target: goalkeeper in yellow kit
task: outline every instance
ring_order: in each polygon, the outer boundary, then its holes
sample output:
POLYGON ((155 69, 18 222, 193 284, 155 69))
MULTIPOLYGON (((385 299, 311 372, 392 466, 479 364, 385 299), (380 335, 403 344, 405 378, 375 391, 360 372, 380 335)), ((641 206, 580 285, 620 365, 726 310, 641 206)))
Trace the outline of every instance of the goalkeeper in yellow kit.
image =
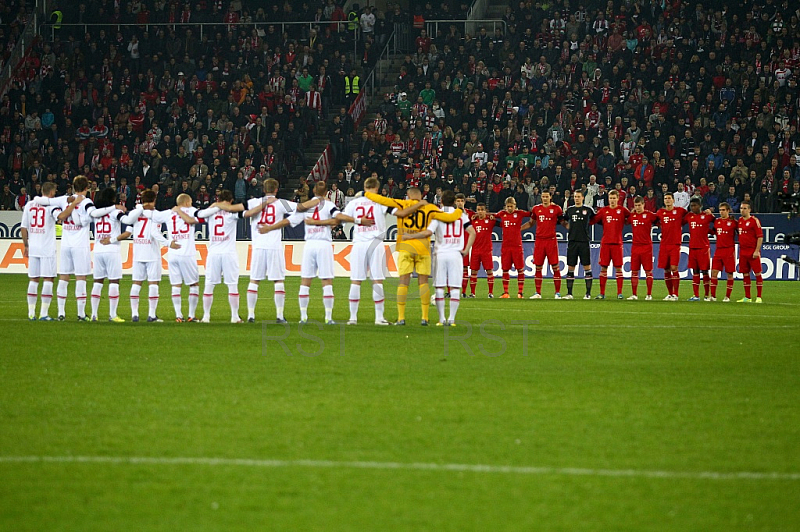
POLYGON ((405 313, 408 288, 412 272, 417 270, 422 314, 421 326, 428 326, 430 302, 430 292, 428 281, 431 271, 431 258, 430 241, 426 239, 418 239, 404 240, 403 235, 415 233, 426 230, 430 222, 435 219, 445 222, 451 222, 460 219, 462 212, 459 208, 450 213, 444 213, 435 206, 421 200, 422 194, 417 187, 407 189, 407 200, 394 199, 369 192, 364 193, 367 198, 379 204, 403 210, 408 214, 397 219, 398 233, 397 241, 399 282, 397 293, 398 319, 395 325, 405 325, 405 313), (412 211, 408 212, 409 207, 412 211))

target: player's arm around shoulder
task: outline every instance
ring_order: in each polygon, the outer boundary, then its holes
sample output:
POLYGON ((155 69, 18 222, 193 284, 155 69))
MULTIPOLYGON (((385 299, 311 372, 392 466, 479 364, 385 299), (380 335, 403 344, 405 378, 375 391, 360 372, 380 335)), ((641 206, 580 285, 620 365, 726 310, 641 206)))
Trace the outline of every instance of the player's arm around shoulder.
POLYGON ((397 208, 401 209, 409 205, 403 205, 408 202, 405 200, 398 200, 391 198, 386 197, 376 193, 370 192, 365 192, 364 197, 379 204, 384 206, 397 208))
POLYGON ((462 218, 463 212, 461 209, 456 209, 453 211, 448 213, 442 212, 437 209, 432 216, 434 220, 438 220, 447 223, 452 223, 462 218))

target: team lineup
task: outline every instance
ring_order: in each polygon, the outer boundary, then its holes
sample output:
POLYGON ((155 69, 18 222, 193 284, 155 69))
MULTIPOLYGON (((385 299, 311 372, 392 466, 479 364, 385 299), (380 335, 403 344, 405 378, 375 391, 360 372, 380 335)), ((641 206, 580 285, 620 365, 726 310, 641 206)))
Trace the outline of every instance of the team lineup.
POLYGON ((124 322, 117 314, 122 274, 121 240, 132 239, 132 283, 129 296, 132 320, 138 323, 141 287, 147 282, 148 322, 162 322, 157 313, 162 272, 161 250, 165 245, 171 296, 177 322, 209 322, 217 284, 226 284, 232 323, 242 323, 239 313, 239 261, 235 246, 238 220, 250 220, 252 237, 251 272, 246 294, 248 322, 254 322, 261 280, 272 281, 276 323, 285 323, 285 265, 281 228, 306 224, 298 300, 301 324, 307 322, 311 283, 316 277, 321 281, 326 324, 334 324, 334 263, 331 228, 342 223, 354 223, 350 261, 349 324, 357 324, 362 282, 371 280, 376 325, 391 325, 385 317, 386 213, 397 216, 397 325, 406 325, 406 303, 412 275, 417 274, 423 327, 429 324, 430 302, 435 302, 439 326, 454 326, 461 296, 475 298, 479 269, 486 272, 489 298, 494 297, 493 228, 502 228, 501 259, 503 298, 509 298, 511 269, 517 270, 517 298, 524 298, 524 262, 521 232, 535 226, 533 261, 535 268, 535 292, 530 299, 541 299, 545 260, 552 267, 555 299, 571 299, 579 262, 584 271, 585 299, 591 299, 593 278, 590 257, 590 225, 601 224, 599 293, 594 299, 605 299, 609 268, 615 276, 617 299, 623 299, 623 226, 632 226, 630 301, 638 299, 640 273, 644 271, 647 301, 652 299, 654 255, 651 229, 657 225, 662 230, 657 266, 663 269, 668 301, 678 301, 680 280, 678 270, 683 225, 689 228, 689 268, 692 273, 692 301, 716 301, 719 274, 726 273, 725 301, 730 301, 737 264, 735 240, 739 241, 738 272, 743 275, 744 297, 738 301, 762 303, 761 247, 764 233, 747 200, 740 205, 741 218, 732 219, 730 206, 722 202, 717 218, 693 198, 689 211, 675 206, 672 194, 665 194, 664 207, 656 212, 644 210, 644 198, 636 198, 633 212, 618 204, 618 193, 609 193, 609 205, 596 210, 584 205, 580 190, 573 195, 575 204, 564 211, 543 191, 542 202, 530 211, 517 210, 514 198, 508 198, 502 211, 492 214, 480 203, 474 212, 464 209, 464 195, 444 192, 441 209, 422 200, 420 189, 409 188, 406 199, 393 199, 378 194, 380 184, 375 178, 366 179, 364 195, 349 202, 342 211, 324 197, 328 187, 322 182, 315 184, 312 199, 300 204, 276 198, 279 183, 271 178, 263 183, 264 196, 235 204, 230 192, 223 192, 216 203, 198 211, 187 195, 178 196, 176 208, 164 211, 155 211, 155 193, 145 189, 140 204, 127 213, 111 187, 92 200, 87 199, 88 180, 80 175, 73 180, 74 196, 55 197, 56 186, 46 182, 40 195, 24 206, 21 231, 28 268, 28 318, 41 321, 65 320, 69 281, 74 277, 78 321, 96 321, 104 286, 108 284, 109 322, 124 322), (208 223, 209 234, 203 291, 201 296, 194 225, 208 223), (560 223, 567 228, 566 294, 562 297, 556 228, 560 223), (49 315, 56 276, 57 319, 49 315), (56 223, 63 225, 60 252, 57 258, 56 223), (88 276, 93 279, 89 315, 86 311, 88 276), (183 285, 188 287, 188 313, 183 313, 183 285), (716 247, 712 261, 709 237, 716 234, 716 247), (751 272, 756 280, 756 298, 751 298, 751 272), (95 246, 92 254, 90 226, 93 222, 95 246), (432 274, 435 293, 431 296, 429 280, 432 274), (202 296, 202 319, 196 312, 202 296), (446 295, 450 300, 449 314, 445 314, 446 295))

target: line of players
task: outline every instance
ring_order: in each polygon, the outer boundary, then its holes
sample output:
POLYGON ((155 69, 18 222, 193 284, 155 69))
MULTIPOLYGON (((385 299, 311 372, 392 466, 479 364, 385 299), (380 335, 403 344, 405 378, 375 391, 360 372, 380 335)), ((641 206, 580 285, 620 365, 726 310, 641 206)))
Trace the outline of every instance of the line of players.
POLYGON ((690 211, 675 206, 672 194, 665 194, 664 207, 654 213, 644 209, 644 198, 635 198, 633 212, 620 205, 617 191, 609 192, 609 205, 596 210, 583 204, 583 194, 577 190, 573 196, 575 204, 564 211, 552 202, 549 192, 543 191, 542 202, 529 212, 517 210, 514 198, 507 198, 504 210, 494 215, 488 214, 484 205, 479 204, 475 213, 470 213, 477 235, 470 261, 464 260, 462 288, 465 292, 469 281, 470 297, 474 297, 478 272, 482 266, 486 272, 490 299, 493 295, 492 227, 502 227, 501 264, 503 275, 503 298, 509 298, 509 279, 512 266, 518 273, 518 298, 523 298, 525 260, 520 232, 535 226, 533 261, 535 268, 535 292, 530 299, 540 299, 545 259, 552 268, 556 299, 561 299, 561 276, 557 243, 557 224, 563 224, 567 229, 567 293, 562 299, 573 299, 573 287, 579 260, 583 268, 586 287, 584 299, 591 299, 593 277, 590 256, 590 226, 597 223, 603 226, 599 260, 600 272, 600 293, 594 299, 605 299, 609 267, 613 265, 618 299, 623 299, 623 226, 631 225, 633 239, 630 258, 632 295, 628 299, 637 300, 640 270, 644 270, 646 281, 646 300, 652 300, 653 274, 653 259, 652 226, 659 226, 662 232, 657 266, 665 270, 666 301, 677 301, 680 281, 678 270, 683 225, 689 226, 689 268, 692 272, 693 295, 688 301, 700 301, 701 276, 705 301, 716 301, 719 273, 725 271, 727 278, 725 301, 730 301, 736 267, 735 236, 739 235, 739 271, 743 276, 745 297, 738 301, 762 303, 762 267, 760 259, 763 234, 759 220, 751 214, 751 204, 745 200, 740 207, 742 216, 737 220, 730 216, 732 209, 726 202, 719 205, 720 217, 716 219, 710 211, 702 212, 702 202, 696 197, 690 201, 690 211), (710 252, 709 234, 716 234, 716 248, 712 262, 710 252), (751 272, 755 275, 757 296, 751 299, 751 272))

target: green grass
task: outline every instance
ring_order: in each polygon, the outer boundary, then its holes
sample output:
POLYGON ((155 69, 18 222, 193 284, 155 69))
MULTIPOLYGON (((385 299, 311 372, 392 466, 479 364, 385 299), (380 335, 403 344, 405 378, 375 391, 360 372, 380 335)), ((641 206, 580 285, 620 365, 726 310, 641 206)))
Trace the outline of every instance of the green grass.
MULTIPOLYGON (((73 298, 68 303, 69 321, 62 323, 27 322, 24 276, 0 276, 0 530, 564 530, 799 530, 800 477, 702 478, 701 472, 800 473, 800 324, 800 283, 766 283, 764 304, 662 302, 664 282, 656 282, 655 301, 486 300, 483 279, 480 298, 463 301, 458 318, 472 323, 471 354, 453 337, 468 333, 466 324, 451 330, 419 327, 419 300, 410 301, 406 328, 375 328, 371 299, 365 286, 358 327, 309 328, 302 337, 294 323, 284 341, 291 356, 278 343, 285 329, 275 325, 231 325, 224 287, 217 288, 212 324, 76 323, 73 298), (9 462, 11 456, 205 458, 456 464, 552 468, 556 471, 495 471, 349 467, 344 464, 135 463, 9 462), (523 328, 510 320, 538 320, 527 328, 527 356, 523 355, 523 328), (498 352, 501 336, 508 347, 499 356, 484 356, 479 349, 498 352), (560 469, 585 467, 587 475, 560 469), (646 475, 654 470, 667 473, 663 478, 646 475)), ((336 280, 335 319, 347 319, 347 280, 336 280)), ((287 319, 297 321, 297 280, 287 281, 287 319)), ((258 319, 274 319, 271 286, 264 285, 258 319)), ((163 282, 159 315, 168 320, 173 316, 167 282, 163 282)), ((321 290, 315 282, 309 316, 322 320, 321 290)), ((388 283, 387 318, 394 320, 393 283, 388 283)), ((120 316, 130 317, 128 300, 121 299, 120 316)), ((689 295, 689 282, 682 283, 682 298, 689 295)), ((733 296, 743 296, 740 281, 733 296)))

